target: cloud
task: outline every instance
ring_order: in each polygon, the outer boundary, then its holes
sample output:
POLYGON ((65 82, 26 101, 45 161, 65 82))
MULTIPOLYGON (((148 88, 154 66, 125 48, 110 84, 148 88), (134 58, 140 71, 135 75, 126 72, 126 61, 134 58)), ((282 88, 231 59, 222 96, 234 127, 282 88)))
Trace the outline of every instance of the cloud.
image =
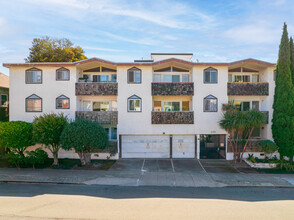
POLYGON ((113 52, 121 52, 124 50, 115 49, 107 48, 93 47, 89 46, 85 46, 82 48, 88 50, 100 51, 104 51, 108 52, 106 51, 113 52))

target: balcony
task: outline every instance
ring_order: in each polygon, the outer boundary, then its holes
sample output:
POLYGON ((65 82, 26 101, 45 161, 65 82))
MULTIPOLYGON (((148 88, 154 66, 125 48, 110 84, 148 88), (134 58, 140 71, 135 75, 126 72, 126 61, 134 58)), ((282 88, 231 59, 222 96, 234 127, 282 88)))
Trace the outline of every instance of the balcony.
POLYGON ((118 122, 118 112, 116 111, 76 111, 75 115, 76 119, 91 120, 89 121, 97 122, 100 124, 105 124, 116 125, 118 122))
POLYGON ((113 96, 118 94, 118 84, 114 82, 109 82, 105 83, 99 82, 77 82, 75 86, 75 92, 76 96, 113 96))
POLYGON ((171 83, 159 82, 155 82, 153 83, 152 84, 152 95, 155 96, 193 96, 194 94, 194 83, 192 82, 184 82, 171 83))
POLYGON ((228 96, 268 96, 269 94, 269 86, 267 82, 262 82, 254 83, 250 82, 246 83, 229 82, 228 84, 227 82, 227 92, 228 96))
POLYGON ((157 111, 155 112, 151 112, 152 120, 152 124, 194 124, 194 112, 192 111, 182 111, 164 112, 157 111))

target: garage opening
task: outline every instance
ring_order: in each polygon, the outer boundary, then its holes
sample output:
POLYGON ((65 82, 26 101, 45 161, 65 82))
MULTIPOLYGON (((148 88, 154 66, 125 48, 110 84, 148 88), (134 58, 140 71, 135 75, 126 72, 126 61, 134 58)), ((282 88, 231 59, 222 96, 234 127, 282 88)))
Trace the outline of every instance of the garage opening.
POLYGON ((226 157, 226 135, 200 135, 200 158, 203 159, 225 159, 226 157))

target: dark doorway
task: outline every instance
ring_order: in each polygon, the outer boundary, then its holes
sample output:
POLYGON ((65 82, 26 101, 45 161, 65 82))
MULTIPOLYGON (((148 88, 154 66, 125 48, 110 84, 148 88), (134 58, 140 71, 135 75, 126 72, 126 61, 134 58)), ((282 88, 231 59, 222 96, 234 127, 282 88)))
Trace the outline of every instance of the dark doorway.
POLYGON ((200 158, 203 159, 225 159, 226 157, 226 135, 200 135, 200 158))

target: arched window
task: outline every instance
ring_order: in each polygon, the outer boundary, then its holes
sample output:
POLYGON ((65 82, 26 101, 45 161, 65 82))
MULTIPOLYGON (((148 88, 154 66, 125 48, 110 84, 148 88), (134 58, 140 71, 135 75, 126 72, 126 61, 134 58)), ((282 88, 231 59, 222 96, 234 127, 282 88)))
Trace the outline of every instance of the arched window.
POLYGON ((141 98, 135 95, 134 95, 128 98, 128 112, 141 112, 142 110, 142 102, 141 98))
POLYGON ((67 97, 63 95, 62 95, 56 98, 56 109, 69 109, 70 107, 70 99, 67 97))
POLYGON ((127 71, 128 77, 128 83, 141 83, 142 74, 140 69, 139 69, 135 67, 132 68, 127 71))
POLYGON ((42 70, 36 68, 33 68, 26 70, 25 75, 25 80, 26 84, 42 84, 42 70))
POLYGON ((42 112, 42 98, 34 94, 26 98, 26 112, 42 112))
POLYGON ((59 81, 69 81, 70 79, 70 71, 68 69, 64 68, 59 68, 61 69, 57 69, 56 72, 56 80, 59 81))
POLYGON ((211 95, 210 95, 204 98, 204 112, 217 112, 218 110, 217 106, 218 104, 217 98, 211 95))
POLYGON ((209 84, 216 84, 218 81, 218 73, 217 69, 215 69, 211 67, 204 70, 204 83, 209 84))

